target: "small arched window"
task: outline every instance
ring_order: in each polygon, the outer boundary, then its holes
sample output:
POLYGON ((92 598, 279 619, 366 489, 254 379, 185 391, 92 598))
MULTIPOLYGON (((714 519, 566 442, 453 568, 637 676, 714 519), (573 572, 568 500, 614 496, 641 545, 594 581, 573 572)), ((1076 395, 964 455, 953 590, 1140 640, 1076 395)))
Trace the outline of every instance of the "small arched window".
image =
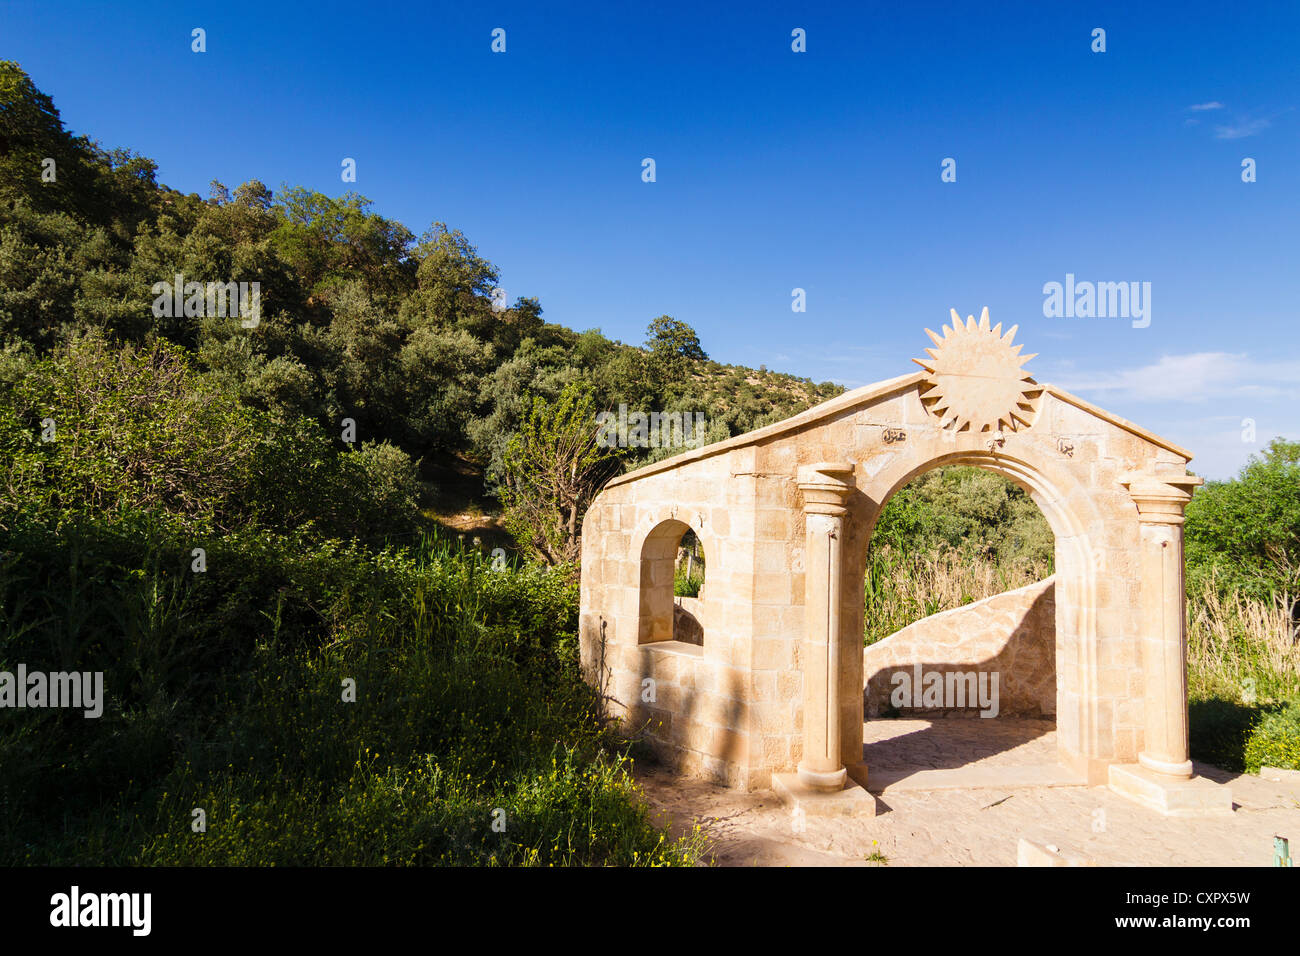
POLYGON ((703 545, 687 523, 672 519, 660 523, 647 537, 642 547, 640 563, 640 615, 638 641, 643 644, 671 641, 699 645, 704 643, 702 616, 706 562, 703 545))

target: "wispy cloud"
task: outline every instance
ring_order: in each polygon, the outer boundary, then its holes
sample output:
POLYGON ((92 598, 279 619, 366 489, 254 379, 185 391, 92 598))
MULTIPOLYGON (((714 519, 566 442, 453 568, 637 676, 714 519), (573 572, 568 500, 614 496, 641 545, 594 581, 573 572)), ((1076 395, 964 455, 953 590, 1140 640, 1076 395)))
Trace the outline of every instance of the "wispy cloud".
MULTIPOLYGON (((1245 113, 1237 113, 1229 120, 1225 119, 1213 127, 1215 139, 1224 140, 1235 140, 1253 136, 1271 127, 1273 120, 1282 113, 1289 111, 1289 108, 1269 115, 1260 115, 1260 110, 1252 110, 1245 113)), ((1183 111, 1186 115, 1183 122, 1185 126, 1196 126, 1201 124, 1200 114, 1209 113, 1227 109, 1221 101, 1213 100, 1186 106, 1183 111)))
POLYGON ((1240 139, 1254 135, 1268 128, 1271 124, 1271 120, 1267 118, 1258 118, 1250 120, 1243 120, 1229 125, 1216 125, 1215 134, 1215 139, 1231 140, 1240 139))
POLYGON ((1112 400, 1119 398, 1141 401, 1200 401, 1229 398, 1300 400, 1300 359, 1253 361, 1245 353, 1202 352, 1180 355, 1167 355, 1150 365, 1110 372, 1069 374, 1060 384, 1063 388, 1083 394, 1104 394, 1112 400))
POLYGON ((879 346, 872 345, 867 346, 844 342, 833 342, 826 348, 797 348, 784 350, 781 357, 786 361, 795 361, 806 364, 811 363, 843 364, 888 361, 889 354, 879 346))

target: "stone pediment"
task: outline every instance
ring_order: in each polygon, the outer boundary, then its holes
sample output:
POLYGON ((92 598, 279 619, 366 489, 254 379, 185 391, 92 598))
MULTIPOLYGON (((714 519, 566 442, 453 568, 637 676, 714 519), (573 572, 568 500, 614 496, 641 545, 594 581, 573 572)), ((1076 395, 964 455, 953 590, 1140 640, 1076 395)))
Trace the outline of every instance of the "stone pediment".
POLYGON ((1018 326, 1002 334, 1000 324, 990 329, 987 307, 978 321, 971 315, 964 323, 953 309, 953 326, 944 326, 942 336, 926 330, 936 347, 928 350, 929 360, 913 359, 923 370, 854 389, 784 420, 732 438, 677 455, 613 479, 607 486, 622 484, 748 446, 768 443, 812 427, 868 410, 906 392, 916 391, 933 421, 919 423, 911 421, 877 422, 902 432, 919 424, 965 432, 1025 431, 1038 427, 1045 401, 1060 401, 1102 422, 1190 462, 1193 453, 1116 414, 1106 410, 1051 383, 1038 383, 1022 371, 1023 364, 1036 355, 1019 356, 1019 346, 1011 344, 1018 326))

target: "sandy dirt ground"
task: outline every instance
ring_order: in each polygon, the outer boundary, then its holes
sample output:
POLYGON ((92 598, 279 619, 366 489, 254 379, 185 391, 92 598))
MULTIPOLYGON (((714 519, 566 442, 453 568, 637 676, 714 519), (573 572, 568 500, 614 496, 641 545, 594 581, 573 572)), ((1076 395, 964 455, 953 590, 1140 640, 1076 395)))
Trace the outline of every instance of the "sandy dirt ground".
POLYGON ((1230 787, 1236 809, 1229 815, 1193 818, 1165 817, 1101 787, 1083 786, 1055 766, 1055 731, 1050 721, 898 720, 868 722, 864 756, 871 770, 873 791, 884 781, 874 817, 797 817, 770 791, 746 793, 674 775, 658 767, 639 765, 635 774, 658 820, 680 833, 699 826, 709 841, 712 863, 725 866, 1015 866, 1021 837, 1076 853, 1100 866, 1271 866, 1274 834, 1290 838, 1293 855, 1300 846, 1300 783, 1270 781, 1197 763, 1196 773, 1230 787), (1043 779, 1047 784, 1027 785, 1026 780, 1043 779))

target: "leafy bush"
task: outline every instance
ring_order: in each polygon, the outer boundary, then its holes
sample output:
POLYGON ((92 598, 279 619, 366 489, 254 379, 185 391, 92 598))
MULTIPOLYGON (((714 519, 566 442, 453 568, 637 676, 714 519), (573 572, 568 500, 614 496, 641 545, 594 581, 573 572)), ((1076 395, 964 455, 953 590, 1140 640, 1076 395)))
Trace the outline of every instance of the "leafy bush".
POLYGON ((199 389, 181 350, 159 343, 150 348, 114 347, 93 331, 72 339, 0 397, 0 521, 18 509, 55 517, 57 524, 128 511, 150 511, 167 515, 176 526, 199 534, 232 522, 231 503, 241 488, 248 486, 256 433, 252 414, 199 389))
POLYGON ((1264 715, 1253 728, 1246 743, 1243 756, 1244 769, 1255 774, 1264 766, 1300 771, 1300 703, 1292 703, 1264 715))
POLYGON ((1300 443, 1274 439, 1261 456, 1253 456, 1234 481, 1210 482, 1196 492, 1186 511, 1185 535, 1189 585, 1193 590, 1212 575, 1223 593, 1239 593, 1254 600, 1270 601, 1276 597, 1284 600, 1288 608, 1300 595, 1300 443))
POLYGON ((1191 701, 1189 708, 1190 756, 1231 771, 1257 773, 1262 765, 1300 770, 1300 703, 1295 702, 1245 704, 1220 698, 1191 701))
POLYGON ((363 539, 378 543, 390 536, 413 536, 416 528, 417 467, 403 451, 389 444, 363 443, 357 452, 341 453, 310 418, 283 421, 239 404, 205 386, 181 349, 158 342, 147 348, 111 345, 100 333, 92 332, 72 338, 49 356, 32 364, 20 381, 0 389, 0 526, 15 524, 20 514, 56 527, 128 514, 146 514, 193 539, 255 525, 331 537, 363 539))

